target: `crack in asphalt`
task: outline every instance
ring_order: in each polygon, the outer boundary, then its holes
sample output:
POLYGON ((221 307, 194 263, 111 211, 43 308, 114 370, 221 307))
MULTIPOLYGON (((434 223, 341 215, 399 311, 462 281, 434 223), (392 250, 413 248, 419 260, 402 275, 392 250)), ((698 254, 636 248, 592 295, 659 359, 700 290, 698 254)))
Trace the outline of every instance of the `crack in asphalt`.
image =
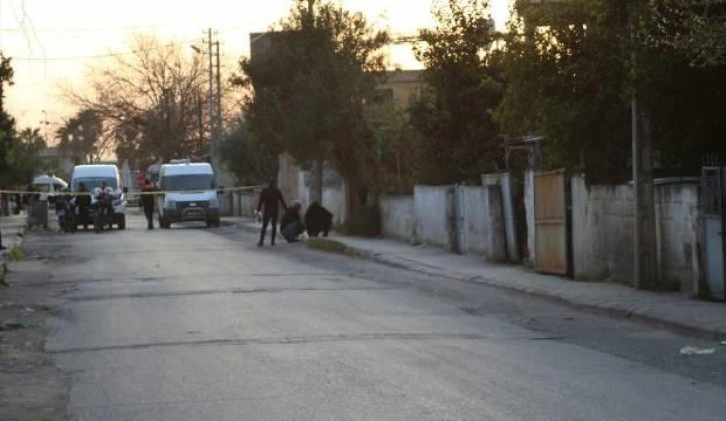
POLYGON ((400 289, 392 287, 371 287, 349 288, 339 288, 302 287, 298 288, 260 288, 238 289, 219 289, 184 291, 169 291, 114 294, 84 295, 80 296, 68 297, 67 300, 78 302, 108 300, 134 298, 149 298, 168 297, 191 296, 214 295, 239 294, 267 294, 289 292, 342 291, 388 291, 400 289))
MULTIPOLYGON (((78 285, 114 282, 125 282, 132 281, 149 282, 173 279, 178 279, 181 277, 161 276, 154 277, 152 276, 134 277, 122 279, 118 278, 102 278, 78 280, 53 280, 38 282, 29 282, 24 284, 24 286, 35 288, 59 286, 78 285)), ((324 280, 339 281, 346 276, 337 275, 329 273, 252 273, 243 275, 246 277, 261 277, 265 278, 270 277, 276 278, 299 277, 315 277, 324 280)), ((228 273, 223 273, 216 276, 228 276, 228 273)), ((353 275, 345 275, 349 277, 353 277, 353 275)), ((215 275, 207 275, 208 277, 215 275)), ((196 277, 196 274, 191 277, 196 277)))
POLYGON ((377 341, 420 341, 424 342, 441 341, 555 341, 565 340, 564 336, 513 336, 507 337, 457 333, 449 334, 443 333, 439 334, 421 333, 370 333, 351 335, 347 334, 295 337, 239 339, 217 339, 178 341, 144 343, 90 347, 83 347, 59 349, 47 349, 46 352, 53 354, 75 354, 80 353, 148 349, 187 346, 239 346, 262 345, 299 345, 319 343, 335 343, 377 341))

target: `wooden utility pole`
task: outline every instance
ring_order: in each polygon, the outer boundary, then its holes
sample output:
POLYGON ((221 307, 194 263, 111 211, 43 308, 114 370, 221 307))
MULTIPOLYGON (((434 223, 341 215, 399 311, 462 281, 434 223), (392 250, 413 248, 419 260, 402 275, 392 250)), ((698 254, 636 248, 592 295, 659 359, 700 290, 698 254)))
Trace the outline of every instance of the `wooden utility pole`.
POLYGON ((210 162, 213 162, 215 151, 215 145, 214 102, 214 81, 213 68, 212 45, 212 29, 208 28, 208 38, 207 42, 208 50, 208 77, 209 81, 208 96, 208 109, 209 117, 210 139, 210 162))
MULTIPOLYGON (((319 151, 319 156, 314 161, 313 172, 314 176, 313 179, 312 200, 318 201, 321 205, 323 203, 324 173, 324 160, 323 151, 319 151)), ((308 12, 306 29, 311 33, 315 28, 315 23, 314 6, 315 0, 308 0, 308 12)), ((311 40, 315 38, 311 37, 308 39, 311 40)))
MULTIPOLYGON (((652 289, 656 286, 657 276, 657 260, 656 249, 654 189, 652 150, 652 139, 649 120, 638 108, 637 93, 637 58, 636 54, 637 40, 634 24, 631 28, 631 63, 634 88, 631 99, 632 168, 633 172, 634 193, 634 286, 638 289, 652 289)), ((638 13, 634 11, 630 13, 638 13)))
POLYGON ((216 128, 217 130, 216 139, 221 140, 223 132, 222 107, 222 92, 221 81, 220 58, 220 44, 218 39, 215 43, 216 67, 216 83, 217 87, 216 100, 216 120, 217 118, 216 128))

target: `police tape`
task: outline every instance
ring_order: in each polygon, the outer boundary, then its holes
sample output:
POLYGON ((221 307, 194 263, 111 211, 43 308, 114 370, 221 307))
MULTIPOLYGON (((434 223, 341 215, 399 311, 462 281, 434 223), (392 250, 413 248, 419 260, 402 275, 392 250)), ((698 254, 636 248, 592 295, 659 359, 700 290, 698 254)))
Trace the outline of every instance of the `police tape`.
MULTIPOLYGON (((214 190, 221 194, 228 193, 251 191, 260 190, 267 186, 261 185, 256 186, 228 187, 206 190, 202 189, 182 190, 154 190, 146 191, 136 190, 123 193, 128 196, 158 195, 175 194, 196 194, 214 190)), ((0 194, 10 194, 14 195, 18 194, 23 195, 62 195, 66 194, 74 196, 91 195, 91 191, 83 192, 75 192, 58 190, 56 191, 48 191, 14 190, 0 189, 0 194)))

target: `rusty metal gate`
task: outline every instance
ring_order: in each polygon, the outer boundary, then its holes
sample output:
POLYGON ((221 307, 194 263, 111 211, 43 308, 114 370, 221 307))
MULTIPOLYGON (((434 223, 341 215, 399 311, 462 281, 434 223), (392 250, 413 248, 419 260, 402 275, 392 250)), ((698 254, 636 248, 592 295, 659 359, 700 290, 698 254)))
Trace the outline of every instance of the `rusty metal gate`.
POLYGON ((566 179, 564 170, 534 173, 535 244, 535 270, 539 272, 563 275, 569 274, 568 245, 568 225, 566 179))
POLYGON ((706 257, 706 276, 710 298, 720 300, 726 299, 726 278, 724 274, 726 263, 726 167, 704 167, 702 173, 701 205, 703 210, 704 222, 706 257))

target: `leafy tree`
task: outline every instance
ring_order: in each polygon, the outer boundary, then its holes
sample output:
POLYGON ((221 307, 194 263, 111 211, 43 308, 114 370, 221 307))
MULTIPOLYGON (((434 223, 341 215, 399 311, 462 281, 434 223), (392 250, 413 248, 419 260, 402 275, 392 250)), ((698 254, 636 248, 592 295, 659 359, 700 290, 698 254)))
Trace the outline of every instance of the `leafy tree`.
POLYGON ((507 85, 503 102, 496 116, 508 134, 514 136, 536 133, 544 136, 545 157, 548 165, 584 170, 591 181, 621 181, 629 178, 628 160, 631 153, 631 95, 637 94, 639 117, 645 130, 642 135, 651 137, 664 171, 687 173, 697 171, 704 153, 724 150, 722 139, 725 133, 717 111, 726 98, 724 67, 694 68, 688 56, 674 46, 651 42, 656 27, 661 32, 674 25, 672 20, 659 21, 664 15, 656 10, 657 2, 649 0, 572 0, 567 2, 533 5, 528 2, 517 2, 517 17, 511 26, 503 56, 507 85))
POLYGON ((221 143, 220 152, 224 163, 229 170, 235 174, 239 182, 243 185, 255 185, 264 184, 271 177, 276 175, 278 164, 276 154, 269 151, 260 141, 250 134, 245 123, 240 121, 227 135, 221 143))
POLYGON ((0 51, 0 182, 7 183, 7 178, 12 172, 11 164, 8 159, 8 154, 14 140, 15 130, 15 120, 9 115, 5 109, 5 93, 6 85, 12 86, 14 73, 11 63, 11 58, 6 58, 0 51))
MULTIPOLYGON (((383 56, 379 49, 388 41, 387 33, 373 30, 361 13, 352 13, 329 2, 316 5, 313 16, 301 5, 295 6, 288 17, 268 35, 269 49, 260 55, 241 61, 240 67, 244 75, 235 79, 236 85, 251 87, 252 93, 246 107, 246 118, 250 132, 264 143, 267 149, 276 152, 288 151, 298 162, 329 160, 347 180, 352 190, 357 191, 356 186, 375 186, 376 182, 374 141, 363 115, 364 103, 373 93, 376 75, 383 71, 383 56)), ((317 195, 321 197, 322 187, 318 181, 317 195)))
POLYGON ((726 3, 718 0, 709 1, 695 0, 650 0, 651 23, 648 28, 647 39, 652 45, 671 47, 687 57, 691 65, 701 67, 726 65, 726 3))
POLYGON ((40 129, 28 127, 17 133, 14 144, 10 151, 10 159, 13 164, 13 171, 12 178, 15 184, 19 184, 27 182, 42 169, 42 163, 39 157, 39 153, 47 147, 46 141, 40 133, 40 129))
POLYGON ((363 112, 367 123, 371 129, 376 146, 378 167, 381 190, 385 192, 401 194, 412 192, 415 182, 414 178, 417 167, 414 151, 415 146, 414 133, 410 125, 410 118, 407 112, 398 109, 392 101, 382 100, 369 103, 363 112))
POLYGON ((73 157, 74 161, 81 163, 91 163, 99 161, 110 151, 111 146, 108 137, 103 134, 103 122, 96 111, 88 109, 83 110, 78 113, 57 130, 56 135, 59 147, 73 157))
MULTIPOLYGON (((68 95, 73 103, 94 114, 103 122, 103 131, 99 134, 104 145, 112 145, 120 162, 127 159, 132 163, 143 166, 159 160, 205 155, 206 151, 199 136, 200 114, 206 112, 200 100, 206 96, 206 79, 204 62, 197 55, 189 61, 181 51, 188 46, 175 43, 164 44, 153 37, 136 36, 132 42, 133 55, 129 56, 115 56, 113 65, 92 69, 90 94, 69 90, 68 95)), ((92 148, 85 151, 88 155, 103 152, 92 148)))
POLYGON ((496 40, 488 0, 449 0, 439 4, 434 13, 437 23, 434 29, 425 29, 420 31, 421 44, 415 48, 416 57, 425 64, 423 78, 427 87, 411 105, 411 123, 418 136, 416 152, 420 166, 416 177, 419 182, 438 184, 477 180, 482 172, 496 169, 502 157, 499 126, 492 117, 492 112, 501 103, 502 91, 501 69, 491 48, 496 40))

